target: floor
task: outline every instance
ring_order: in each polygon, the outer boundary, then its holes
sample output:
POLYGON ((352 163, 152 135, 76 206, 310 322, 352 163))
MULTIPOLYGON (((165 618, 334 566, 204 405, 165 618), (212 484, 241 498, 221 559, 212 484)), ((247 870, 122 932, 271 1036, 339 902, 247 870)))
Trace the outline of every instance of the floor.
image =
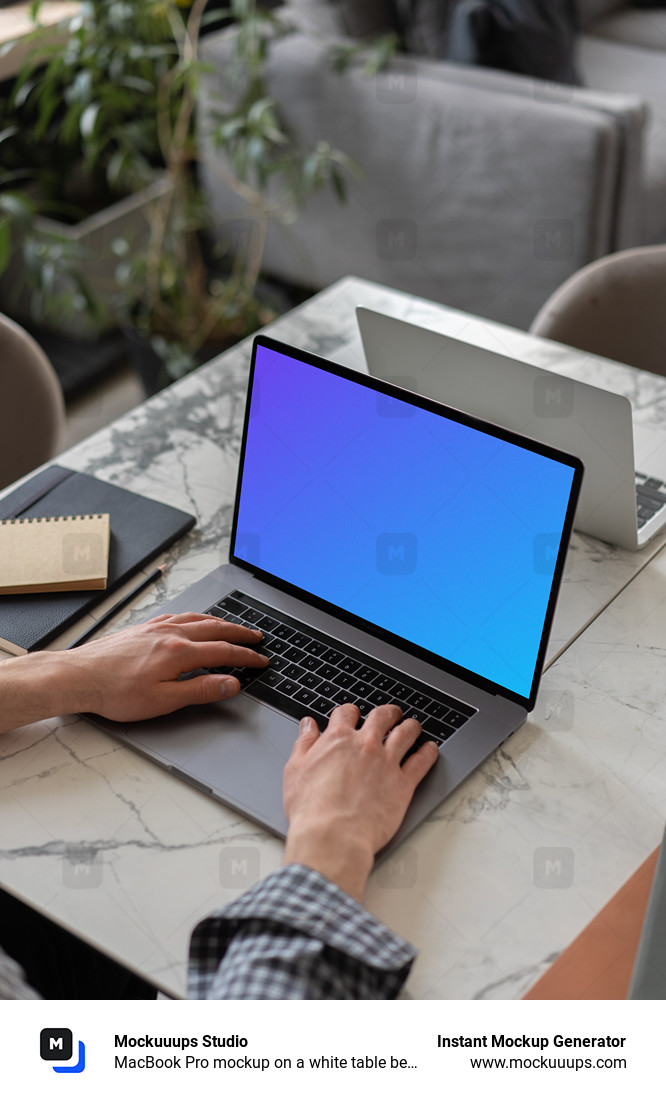
POLYGON ((67 449, 105 426, 133 408, 144 400, 143 390, 134 372, 128 364, 120 367, 111 375, 106 377, 80 397, 68 403, 67 412, 67 419, 62 449, 67 449))

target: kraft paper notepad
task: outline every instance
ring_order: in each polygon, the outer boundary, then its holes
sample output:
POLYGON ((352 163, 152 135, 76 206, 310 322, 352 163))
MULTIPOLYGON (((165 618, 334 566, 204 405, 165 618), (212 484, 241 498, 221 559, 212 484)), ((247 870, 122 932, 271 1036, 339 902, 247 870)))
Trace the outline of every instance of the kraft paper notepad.
POLYGON ((107 590, 0 595, 0 649, 15 655, 41 649, 93 608, 102 600, 194 526, 195 517, 178 509, 83 473, 53 463, 0 499, 0 520, 35 518, 46 518, 56 515, 95 515, 108 512, 111 526, 107 590))
POLYGON ((110 531, 109 513, 100 514, 51 517, 17 518, 0 521, 0 595, 96 590, 105 589, 107 585, 110 531))

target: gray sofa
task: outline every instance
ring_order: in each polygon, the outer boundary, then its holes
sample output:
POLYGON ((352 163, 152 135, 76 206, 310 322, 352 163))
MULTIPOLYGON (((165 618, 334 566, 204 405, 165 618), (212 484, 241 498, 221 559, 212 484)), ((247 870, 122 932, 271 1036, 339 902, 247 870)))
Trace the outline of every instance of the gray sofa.
MULTIPOLYGON (((276 44, 270 60, 270 85, 289 127, 306 146, 325 138, 354 157, 363 166, 363 177, 351 183, 348 203, 341 205, 329 192, 315 194, 292 225, 270 230, 263 264, 266 273, 317 289, 344 275, 355 274, 525 329, 550 293, 582 265, 617 249, 666 239, 666 11, 640 11, 615 0, 581 0, 583 27, 578 53, 585 87, 557 85, 521 76, 408 55, 397 56, 386 71, 371 79, 357 70, 338 77, 321 57, 332 35, 346 30, 335 0, 292 0, 290 7, 298 31, 276 44)), ((212 69, 205 79, 201 104, 202 134, 212 95, 223 89, 229 48, 229 31, 206 39, 204 54, 212 69)), ((202 175, 218 219, 233 217, 235 199, 209 165, 202 175)), ((219 155, 212 147, 206 151, 211 162, 219 155)))

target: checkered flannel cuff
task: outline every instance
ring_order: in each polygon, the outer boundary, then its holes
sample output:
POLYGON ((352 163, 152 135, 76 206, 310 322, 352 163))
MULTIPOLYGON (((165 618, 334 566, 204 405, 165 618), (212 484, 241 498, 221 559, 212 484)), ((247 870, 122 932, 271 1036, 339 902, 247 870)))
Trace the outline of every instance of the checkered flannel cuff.
POLYGON ((26 983, 24 972, 17 963, 0 949, 0 1000, 9 999, 39 999, 40 995, 26 983))
POLYGON ((362 906, 318 872, 294 863, 274 873, 234 902, 202 921, 193 931, 190 955, 190 996, 201 998, 249 999, 280 998, 384 998, 396 996, 406 978, 416 954, 414 948, 372 916, 362 906))

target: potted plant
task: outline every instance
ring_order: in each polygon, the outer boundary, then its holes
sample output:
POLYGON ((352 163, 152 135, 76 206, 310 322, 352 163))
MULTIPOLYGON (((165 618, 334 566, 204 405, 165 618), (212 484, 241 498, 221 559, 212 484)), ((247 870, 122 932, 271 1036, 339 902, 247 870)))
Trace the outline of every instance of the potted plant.
MULTIPOLYGON (((28 55, 3 106, 4 127, 0 133, 0 270, 5 270, 4 298, 12 312, 86 334, 114 324, 104 294, 113 276, 112 241, 122 232, 137 236, 146 232, 144 210, 164 189, 155 107, 160 79, 174 62, 174 46, 163 3, 146 0, 139 5, 100 0, 83 0, 78 13, 66 20, 57 39, 38 24, 30 38, 28 55)), ((37 22, 42 4, 38 0, 31 7, 37 22)))
POLYGON ((272 219, 290 220, 309 193, 330 183, 344 199, 344 172, 355 168, 343 153, 322 142, 312 149, 300 149, 281 125, 278 106, 266 91, 264 72, 271 41, 290 30, 274 12, 257 7, 253 0, 232 0, 228 12, 235 25, 232 33, 234 61, 230 100, 216 110, 214 138, 227 154, 227 169, 215 165, 222 186, 233 189, 241 204, 245 233, 233 240, 222 254, 213 255, 206 249, 209 212, 195 172, 201 155, 194 124, 202 66, 199 56, 200 35, 207 0, 193 0, 185 19, 172 7, 169 14, 179 59, 160 83, 157 106, 158 131, 168 187, 150 212, 151 229, 147 247, 137 252, 126 239, 114 242, 120 260, 116 274, 119 289, 117 311, 155 354, 154 370, 161 359, 160 381, 170 380, 266 323, 275 313, 268 294, 258 286, 267 226, 272 219))
MULTIPOLYGON (((302 150, 281 124, 279 109, 265 86, 266 60, 273 40, 291 30, 277 12, 257 6, 254 0, 230 0, 228 9, 211 13, 232 21, 233 64, 230 68, 230 95, 214 114, 215 141, 226 152, 226 167, 215 166, 221 185, 233 189, 241 204, 246 232, 219 255, 207 248, 208 209, 197 179, 196 107, 203 66, 199 56, 200 37, 207 18, 207 0, 143 0, 137 7, 118 0, 84 0, 79 18, 70 23, 69 43, 53 46, 44 70, 27 67, 17 82, 11 101, 15 112, 31 107, 32 131, 12 120, 0 145, 4 170, 43 184, 52 177, 51 163, 22 170, 21 150, 44 135, 72 156, 65 177, 85 180, 97 203, 117 186, 129 192, 129 204, 148 186, 150 202, 142 206, 143 225, 112 226, 97 251, 104 273, 93 287, 75 272, 80 249, 64 246, 62 234, 41 239, 39 247, 52 250, 39 272, 44 312, 54 301, 62 312, 64 295, 55 292, 60 277, 72 301, 88 319, 105 315, 133 334, 133 344, 152 356, 152 391, 269 320, 273 309, 259 282, 266 229, 272 219, 290 220, 310 192, 329 185, 344 199, 346 173, 355 168, 344 154, 324 142, 302 150)), ((4 227, 12 218, 35 230, 34 199, 17 196, 15 188, 0 194, 0 267, 4 227)), ((40 200, 40 210, 68 207, 69 184, 65 192, 40 200)), ((385 43, 379 43, 375 55, 383 61, 387 55, 385 43)))

